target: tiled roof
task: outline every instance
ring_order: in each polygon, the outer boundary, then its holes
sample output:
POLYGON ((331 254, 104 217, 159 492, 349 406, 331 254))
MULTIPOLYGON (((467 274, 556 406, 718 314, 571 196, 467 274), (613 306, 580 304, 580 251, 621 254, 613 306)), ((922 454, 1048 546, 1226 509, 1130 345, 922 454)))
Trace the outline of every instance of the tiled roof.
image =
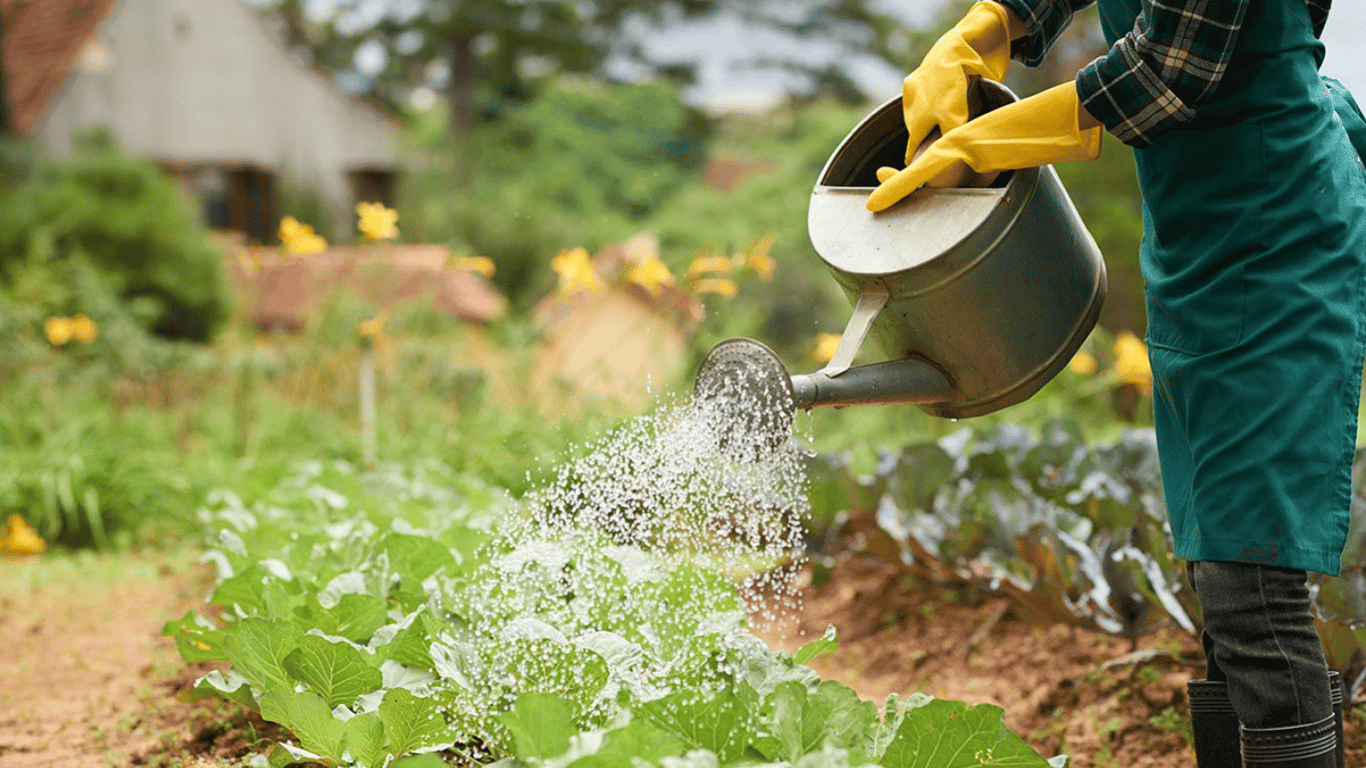
POLYGON ((86 41, 118 0, 0 0, 0 12, 4 13, 4 52, 9 102, 18 132, 27 135, 37 128, 48 105, 58 93, 73 68, 86 41))

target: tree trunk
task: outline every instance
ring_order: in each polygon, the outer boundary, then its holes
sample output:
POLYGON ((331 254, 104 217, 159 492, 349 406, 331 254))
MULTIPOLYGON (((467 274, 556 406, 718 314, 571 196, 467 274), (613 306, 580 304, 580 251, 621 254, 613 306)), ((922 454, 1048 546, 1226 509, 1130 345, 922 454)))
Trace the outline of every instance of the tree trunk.
POLYGON ((473 33, 467 30, 456 30, 448 37, 451 50, 451 70, 448 92, 450 113, 449 126, 452 138, 460 142, 468 135, 474 125, 475 103, 475 56, 473 50, 473 33))
POLYGON ((0 138, 8 138, 16 135, 16 128, 9 102, 8 80, 5 68, 4 45, 6 26, 5 12, 0 11, 0 138))

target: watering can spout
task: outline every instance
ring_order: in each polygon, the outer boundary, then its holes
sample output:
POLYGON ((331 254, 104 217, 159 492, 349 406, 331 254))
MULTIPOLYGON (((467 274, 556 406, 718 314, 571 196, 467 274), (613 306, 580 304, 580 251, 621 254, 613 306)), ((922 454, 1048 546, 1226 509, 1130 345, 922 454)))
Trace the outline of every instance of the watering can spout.
POLYGON ((943 373, 926 361, 913 358, 851 367, 835 376, 823 371, 794 375, 791 379, 795 408, 802 409, 820 406, 840 407, 853 405, 902 404, 925 405, 948 402, 952 399, 955 389, 943 373))
POLYGON ((951 401, 954 391, 951 381, 941 372, 923 359, 913 358, 863 365, 836 371, 829 368, 809 374, 790 375, 776 353, 763 343, 747 338, 731 338, 716 345, 702 361, 695 380, 693 396, 694 407, 711 410, 722 448, 741 457, 757 458, 774 451, 789 439, 796 410, 822 406, 840 406, 875 404, 909 404, 926 405, 951 401))

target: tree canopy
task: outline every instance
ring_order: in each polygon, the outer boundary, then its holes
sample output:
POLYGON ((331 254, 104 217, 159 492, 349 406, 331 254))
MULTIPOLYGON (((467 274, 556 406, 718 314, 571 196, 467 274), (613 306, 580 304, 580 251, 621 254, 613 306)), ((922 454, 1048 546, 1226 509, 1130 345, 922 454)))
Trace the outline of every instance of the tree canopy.
MULTIPOLYGON (((726 14, 745 22, 803 38, 817 38, 853 55, 871 56, 904 68, 911 45, 903 23, 876 8, 873 0, 563 0, 333 0, 330 12, 319 18, 306 13, 307 0, 260 0, 279 23, 284 40, 322 67, 345 76, 353 87, 393 104, 402 103, 414 89, 425 85, 445 92, 453 134, 463 135, 486 113, 497 114, 500 105, 525 101, 545 77, 566 73, 602 75, 609 59, 629 63, 635 72, 685 83, 693 79, 697 61, 653 59, 638 34, 642 30, 663 30, 686 21, 726 14)), ((853 101, 866 98, 841 66, 844 56, 814 64, 776 50, 756 57, 751 66, 796 72, 803 75, 809 91, 853 101)))

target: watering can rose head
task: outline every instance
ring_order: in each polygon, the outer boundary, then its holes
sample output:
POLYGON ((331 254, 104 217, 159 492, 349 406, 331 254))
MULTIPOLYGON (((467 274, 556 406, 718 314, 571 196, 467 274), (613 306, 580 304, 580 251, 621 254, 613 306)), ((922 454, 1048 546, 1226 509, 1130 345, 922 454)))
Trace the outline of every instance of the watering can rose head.
POLYGON ((720 343, 709 352, 699 367, 694 386, 693 406, 708 418, 715 432, 718 447, 723 453, 742 461, 759 461, 773 454, 788 442, 796 410, 791 380, 780 358, 767 346, 751 339, 733 338, 720 343))

